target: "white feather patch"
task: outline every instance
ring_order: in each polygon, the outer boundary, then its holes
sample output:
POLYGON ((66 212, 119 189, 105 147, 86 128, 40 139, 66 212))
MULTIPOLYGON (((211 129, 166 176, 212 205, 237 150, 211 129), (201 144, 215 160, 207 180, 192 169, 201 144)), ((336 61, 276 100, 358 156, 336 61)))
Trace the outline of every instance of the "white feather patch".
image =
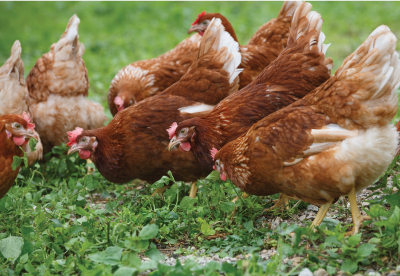
POLYGON ((189 114, 203 112, 212 110, 213 109, 215 105, 199 104, 201 105, 196 105, 184 107, 177 109, 182 113, 191 113, 189 114))

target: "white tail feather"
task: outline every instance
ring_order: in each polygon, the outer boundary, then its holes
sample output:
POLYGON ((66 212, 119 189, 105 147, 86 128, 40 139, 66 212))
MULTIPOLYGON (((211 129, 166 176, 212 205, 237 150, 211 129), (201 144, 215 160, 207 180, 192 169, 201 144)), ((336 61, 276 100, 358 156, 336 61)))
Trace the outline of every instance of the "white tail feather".
POLYGON ((66 35, 67 40, 71 43, 74 41, 78 34, 78 26, 80 22, 80 19, 75 15, 73 15, 70 20, 71 24, 68 24, 66 32, 67 32, 66 35), (72 19, 72 23, 71 21, 72 19))
POLYGON ((296 10, 300 5, 303 2, 301 1, 285 1, 279 13, 278 17, 283 17, 292 16, 296 10))
MULTIPOLYGON (((231 84, 243 69, 237 69, 241 62, 241 55, 239 52, 239 45, 231 36, 228 32, 226 32, 224 27, 222 24, 221 19, 217 18, 213 18, 203 37, 210 37, 210 32, 212 33, 211 37, 219 37, 218 41, 216 40, 210 48, 217 51, 226 46, 227 52, 225 58, 226 60, 223 69, 227 70, 229 74, 229 81, 231 84)), ((202 43, 206 43, 207 39, 202 41, 202 43)), ((206 53, 207 51, 210 49, 206 49, 206 53)))

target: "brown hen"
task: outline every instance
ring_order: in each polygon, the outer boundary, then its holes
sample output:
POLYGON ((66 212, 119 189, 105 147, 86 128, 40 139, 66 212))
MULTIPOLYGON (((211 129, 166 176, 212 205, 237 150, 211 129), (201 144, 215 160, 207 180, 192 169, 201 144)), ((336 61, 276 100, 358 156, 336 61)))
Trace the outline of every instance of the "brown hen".
MULTIPOLYGON (((249 41, 246 46, 240 46, 240 51, 242 55, 242 61, 239 68, 244 68, 243 72, 240 75, 240 89, 252 82, 264 68, 277 58, 280 52, 284 50, 287 45, 287 40, 289 36, 289 32, 293 15, 296 9, 301 3, 300 1, 285 1, 279 13, 277 18, 273 19, 261 26, 249 41)), ((219 18, 221 19, 226 30, 238 42, 235 32, 231 24, 226 17, 218 13, 206 13, 204 10, 197 18, 187 33, 197 32, 201 35, 203 34, 212 18, 219 18)))
POLYGON ((130 64, 120 70, 113 79, 109 88, 107 99, 111 113, 114 115, 118 112, 149 97, 159 94, 176 82, 184 75, 197 56, 201 35, 195 34, 179 43, 175 48, 164 54, 152 59, 139 61, 130 64))
MULTIPOLYGON (((29 96, 24 77, 24 64, 21 57, 21 45, 18 40, 14 42, 11 51, 11 56, 0 69, 0 116, 10 114, 22 114, 24 111, 30 114, 29 100, 29 96)), ((38 141, 35 151, 31 151, 28 143, 27 148, 28 164, 31 165, 37 160, 41 160, 43 156, 43 147, 38 135, 38 141)))
POLYGON ((195 181, 204 175, 201 168, 192 153, 176 151, 172 152, 167 149, 169 140, 166 130, 174 121, 183 121, 185 110, 178 110, 183 107, 191 106, 204 113, 225 97, 237 91, 240 69, 236 69, 240 62, 239 46, 224 29, 220 20, 216 19, 212 23, 202 39, 197 59, 191 66, 185 75, 176 83, 158 95, 146 99, 118 113, 108 125, 100 129, 83 131, 79 129, 69 133, 70 137, 70 153, 78 151, 80 156, 85 159, 90 158, 104 177, 111 182, 124 183, 137 178, 152 183, 171 171, 176 179, 180 181, 195 181))
POLYGON ((392 160, 399 140, 396 128, 390 123, 397 111, 398 101, 396 91, 400 84, 400 63, 396 47, 396 38, 387 26, 379 26, 354 53, 347 57, 334 76, 301 100, 270 115, 252 126, 250 130, 239 138, 225 145, 215 156, 215 166, 223 178, 229 177, 236 186, 251 194, 268 195, 279 193, 297 197, 309 203, 322 205, 312 225, 319 226, 330 207, 341 195, 347 195, 350 202, 354 226, 352 233, 357 233, 363 221, 370 218, 360 214, 356 199, 356 194, 370 185, 383 173, 392 160))
POLYGON ((174 136, 171 140, 169 147, 171 149, 179 146, 181 150, 192 150, 205 172, 210 173, 214 164, 210 152, 212 148, 219 149, 228 142, 235 139, 247 131, 253 124, 272 113, 292 103, 305 95, 331 77, 330 72, 333 66, 332 59, 325 57, 326 46, 322 44, 324 40, 324 35, 321 31, 322 21, 321 16, 315 12, 309 12, 312 6, 308 4, 304 4, 298 8, 294 17, 288 46, 273 63, 268 66, 251 84, 223 100, 208 114, 201 117, 189 119, 180 123, 177 127, 174 136))
POLYGON ((38 139, 37 133, 34 131, 35 125, 30 122, 30 119, 28 114, 24 112, 23 115, 9 114, 0 116, 0 145, 1 143, 0 152, 0 199, 8 192, 15 180, 19 171, 19 167, 12 171, 13 156, 23 157, 23 152, 20 147, 26 148, 31 137, 38 139))
POLYGON ((69 21, 66 30, 61 37, 59 41, 51 46, 50 52, 45 54, 38 60, 26 79, 30 98, 31 111, 35 120, 37 127, 36 129, 40 135, 45 152, 49 152, 53 146, 59 145, 68 141, 67 130, 80 126, 86 129, 92 129, 102 127, 107 119, 104 114, 104 108, 99 104, 91 101, 87 99, 89 86, 88 73, 84 62, 82 56, 85 50, 84 45, 79 42, 78 27, 80 20, 75 14, 69 21))

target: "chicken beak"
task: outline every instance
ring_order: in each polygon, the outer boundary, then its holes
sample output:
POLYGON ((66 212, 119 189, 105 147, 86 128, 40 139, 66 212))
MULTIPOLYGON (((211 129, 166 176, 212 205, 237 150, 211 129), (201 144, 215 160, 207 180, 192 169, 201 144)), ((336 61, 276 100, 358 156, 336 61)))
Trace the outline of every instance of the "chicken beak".
POLYGON ((39 141, 39 137, 37 132, 33 130, 30 130, 30 129, 26 132, 25 136, 31 137, 38 141, 39 141))
POLYGON ((75 144, 73 145, 72 145, 68 151, 67 155, 68 154, 69 155, 80 150, 82 148, 76 144, 75 144))
POLYGON ((198 24, 194 24, 196 25, 192 25, 188 31, 188 35, 189 34, 193 32, 197 32, 201 31, 200 26, 199 28, 198 24))
POLYGON ((168 150, 170 151, 176 148, 180 145, 180 142, 176 137, 175 135, 171 140, 168 146, 168 150))

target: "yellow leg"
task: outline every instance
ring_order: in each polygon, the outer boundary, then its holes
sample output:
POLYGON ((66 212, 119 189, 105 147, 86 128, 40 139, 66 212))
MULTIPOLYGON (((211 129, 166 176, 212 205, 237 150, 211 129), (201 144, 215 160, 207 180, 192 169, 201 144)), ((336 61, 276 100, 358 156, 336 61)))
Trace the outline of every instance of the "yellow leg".
POLYGON ((158 188, 153 192, 152 196, 155 196, 156 194, 160 196, 162 195, 169 186, 163 186, 162 188, 158 188))
POLYGON ((195 198, 197 194, 198 189, 196 185, 197 182, 193 182, 191 185, 191 187, 189 195, 191 198, 195 198))
POLYGON ((319 226, 324 218, 329 209, 333 202, 333 200, 330 201, 324 204, 320 207, 318 212, 311 226, 311 228, 314 228, 315 226, 319 226))
POLYGON ((360 212, 357 204, 355 188, 353 187, 349 194, 348 195, 348 199, 350 203, 351 210, 354 226, 352 231, 345 234, 349 235, 353 235, 359 232, 360 227, 361 228, 363 221, 372 219, 368 216, 362 216, 360 212))
MULTIPOLYGON (((93 174, 94 173, 94 169, 90 167, 89 168, 88 166, 87 171, 88 176, 89 174, 93 174)), ((94 163, 89 159, 87 159, 87 164, 89 164, 94 163)))
MULTIPOLYGON (((249 196, 247 193, 243 192, 242 197, 243 198, 248 198, 249 196)), ((233 199, 232 202, 234 203, 240 198, 238 197, 237 197, 233 199)))
MULTIPOLYGON (((241 197, 244 198, 248 198, 249 196, 250 195, 245 192, 244 191, 241 197)), ((237 207, 235 206, 234 210, 231 215, 231 216, 233 220, 233 217, 235 214, 237 207)), ((234 198, 232 201, 233 203, 237 203, 235 202, 240 198, 238 197, 234 198)))
POLYGON ((281 193, 277 201, 276 199, 275 202, 274 206, 271 207, 267 209, 263 210, 263 213, 271 210, 275 208, 286 206, 285 209, 288 210, 289 210, 289 202, 292 197, 290 197, 282 193, 281 193))

